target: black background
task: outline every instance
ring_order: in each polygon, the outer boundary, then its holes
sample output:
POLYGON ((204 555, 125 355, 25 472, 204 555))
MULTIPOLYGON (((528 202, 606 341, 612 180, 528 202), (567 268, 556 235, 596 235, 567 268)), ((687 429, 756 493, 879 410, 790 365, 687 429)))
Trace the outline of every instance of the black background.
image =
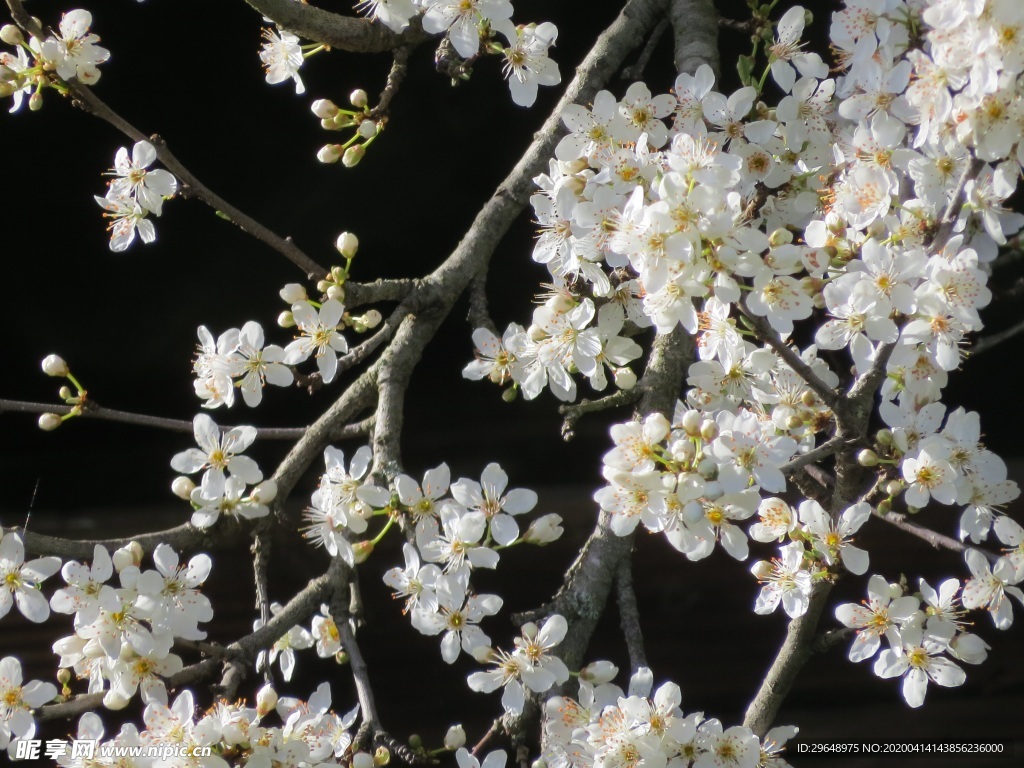
MULTIPOLYGON (((560 89, 544 89, 529 111, 513 106, 496 61, 481 62, 471 81, 456 88, 433 70, 429 45, 416 51, 386 130, 356 169, 317 164, 315 150, 340 136, 322 131, 308 106, 317 97, 342 103, 353 88, 363 87, 375 102, 391 63, 388 55, 319 54, 302 67, 307 93, 297 98, 291 83, 268 86, 258 60, 261 18, 242 2, 101 0, 92 6, 94 29, 113 53, 94 92, 145 133, 158 133, 203 183, 280 234, 290 236, 319 263, 338 263, 332 242, 342 230, 354 231, 362 242, 353 275, 357 280, 425 274, 443 261, 544 120, 560 89)), ((255 318, 263 324, 269 341, 285 344, 290 334, 274 326, 281 284, 302 279, 301 271, 194 200, 167 201, 154 244, 111 254, 95 194, 102 195, 115 150, 132 142, 48 91, 42 112, 0 116, 5 177, 0 214, 6 309, 0 398, 56 402, 57 381, 43 376, 38 363, 47 352, 61 353, 97 402, 116 408, 190 420, 200 407, 191 387, 191 360, 200 323, 217 333, 255 318)), ((497 644, 510 643, 509 612, 535 606, 551 595, 592 523, 601 456, 608 448, 607 417, 584 421, 571 444, 560 441, 557 404, 548 393, 532 403, 502 403, 496 387, 463 381, 460 370, 473 355, 462 302, 427 350, 410 390, 402 455, 411 475, 447 460, 454 477, 478 477, 487 461, 500 461, 515 485, 540 491, 539 512, 558 511, 566 517, 566 540, 547 549, 504 553, 501 565, 520 588, 487 628, 497 644)), ((190 512, 169 493, 171 455, 192 445, 191 437, 78 419, 54 433, 40 433, 31 416, 0 415, 0 523, 20 526, 32 504, 31 528, 85 537, 154 529, 184 522, 190 512)), ((783 617, 755 617, 751 609, 757 586, 742 565, 717 552, 707 563, 691 565, 658 538, 641 535, 636 580, 656 680, 672 678, 684 687, 684 707, 737 723, 782 634, 783 617)), ((845 647, 813 662, 779 718, 803 726, 802 739, 1019 737, 1023 685, 1019 630, 998 634, 984 616, 977 629, 994 647, 991 658, 956 691, 930 689, 925 709, 911 712, 899 699, 898 686, 844 660, 845 647)), ((401 559, 391 545, 364 572, 368 625, 362 632, 385 723, 400 735, 418 729, 437 738, 449 723, 465 718, 477 738, 500 708, 495 697, 468 696, 462 676, 476 667, 464 657, 452 672, 441 663, 436 639, 422 637, 402 621, 378 574, 401 559)), ((951 382, 947 401, 981 411, 988 445, 1010 459, 1020 454, 1019 344, 1010 343, 969 363, 951 382)), ((529 322, 531 298, 547 273, 529 259, 533 226, 525 213, 492 259, 488 291, 496 323, 529 322)), ((518 1, 515 21, 556 21, 561 35, 554 53, 566 83, 594 38, 616 15, 615 2, 518 1)), ((964 563, 875 523, 865 534, 877 570, 888 576, 966 577, 964 563)), ((253 613, 247 552, 216 556, 210 590, 218 616, 210 637, 224 642, 245 631, 253 613)), ((314 396, 270 387, 257 413, 239 404, 212 412, 217 422, 296 427, 311 422, 341 390, 344 380, 314 396)), ((327 558, 296 538, 274 544, 274 598, 282 600, 323 568, 327 558)), ((34 644, 32 677, 51 676, 50 626, 68 632, 61 616, 40 630, 13 615, 4 619, 13 650, 34 644)), ((355 701, 346 676, 305 652, 298 661, 306 676, 281 690, 305 697, 329 673, 339 711, 355 701)), ((661 42, 646 79, 655 93, 673 82, 668 41, 661 42)), ((731 63, 750 44, 729 32, 723 38, 724 92, 737 86, 731 63)), ((625 661, 611 611, 593 656, 625 661)), ((287 446, 257 442, 250 452, 269 474, 287 446)), ((34 2, 28 7, 51 24, 75 4, 34 2)), ((1012 301, 987 313, 996 328, 1018 315, 1012 301)), ((853 601, 864 595, 862 580, 850 579, 836 593, 853 601)), ((955 513, 931 516, 936 528, 955 535, 955 513)), ((303 504, 317 481, 311 474, 297 490, 293 503, 303 504)), ((500 589, 506 575, 481 578, 479 590, 500 589)), ((820 13, 816 34, 826 31, 827 13, 820 13)))

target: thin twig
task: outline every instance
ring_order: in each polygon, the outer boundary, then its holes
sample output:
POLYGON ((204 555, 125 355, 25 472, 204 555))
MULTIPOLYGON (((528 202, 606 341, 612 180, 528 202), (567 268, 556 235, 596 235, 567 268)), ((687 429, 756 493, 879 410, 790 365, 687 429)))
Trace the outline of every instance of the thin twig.
POLYGON ((594 400, 583 399, 579 403, 559 405, 559 413, 564 416, 561 432, 563 439, 569 442, 574 436, 575 425, 585 415, 636 403, 643 394, 643 387, 638 385, 628 390, 621 390, 613 394, 594 400))
POLYGON ((407 73, 409 56, 416 45, 404 45, 394 49, 392 65, 387 78, 386 84, 379 98, 378 103, 369 113, 369 119, 376 121, 386 117, 390 110, 390 105, 407 73))
MULTIPOLYGON (((84 111, 105 121, 134 142, 147 141, 153 145, 160 161, 180 182, 179 190, 183 196, 198 198, 241 229, 280 253, 305 272, 310 280, 325 275, 327 271, 295 245, 290 238, 282 238, 260 223, 237 209, 200 182, 170 151, 165 141, 157 135, 149 136, 138 129, 93 93, 91 89, 75 80, 61 81, 71 97, 72 103, 84 111)), ((24 8, 22 0, 7 0, 13 19, 24 31, 41 40, 46 36, 42 28, 24 8)))
MULTIPOLYGON (((266 624, 271 618, 268 582, 268 575, 271 545, 271 539, 269 535, 269 526, 265 517, 254 529, 253 541, 250 550, 253 557, 253 568, 255 595, 255 606, 259 613, 261 624, 266 624)), ((267 664, 264 669, 265 682, 269 683, 273 681, 271 665, 267 664)))
POLYGON ((1023 320, 1001 331, 983 336, 975 340, 968 351, 968 359, 972 358, 993 348, 1023 333, 1024 333, 1024 320, 1023 320))
MULTIPOLYGON (((102 420, 148 427, 181 433, 192 434, 195 428, 192 421, 127 412, 98 405, 95 401, 87 400, 80 406, 73 406, 0 399, 0 414, 5 412, 34 413, 38 414, 53 413, 64 415, 77 409, 82 418, 102 420)), ((258 428, 258 438, 265 440, 292 440, 300 438, 306 431, 307 427, 293 428, 258 428)), ((233 426, 221 425, 220 430, 229 431, 233 426)))
POLYGON ((908 520, 906 515, 896 512, 889 512, 878 517, 891 525, 924 541, 936 549, 944 549, 963 554, 969 549, 978 549, 991 562, 996 562, 999 558, 998 554, 980 548, 970 547, 955 539, 908 520))
POLYGON ((622 70, 619 78, 629 81, 635 81, 642 80, 646 69, 654 52, 669 24, 669 20, 666 16, 658 24, 652 32, 647 42, 636 61, 622 70))
POLYGON ((502 335, 490 314, 486 288, 487 282, 488 267, 486 264, 470 283, 469 290, 469 307, 467 317, 468 322, 473 329, 485 328, 498 337, 502 335))
POLYGON ((848 445, 847 441, 841 437, 835 436, 819 446, 805 453, 799 455, 779 467, 784 474, 788 474, 833 455, 848 445))

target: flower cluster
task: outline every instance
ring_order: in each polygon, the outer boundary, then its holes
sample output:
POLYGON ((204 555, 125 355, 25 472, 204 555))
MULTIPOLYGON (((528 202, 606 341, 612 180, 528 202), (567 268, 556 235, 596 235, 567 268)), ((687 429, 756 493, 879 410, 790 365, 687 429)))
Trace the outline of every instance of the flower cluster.
POLYGON ((140 238, 145 244, 155 240, 155 229, 147 215, 161 216, 163 199, 173 197, 178 187, 178 182, 170 172, 161 169, 147 170, 158 157, 154 146, 146 141, 139 141, 133 147, 130 156, 127 148, 119 148, 116 154, 114 167, 109 173, 116 178, 110 180, 107 194, 103 197, 95 196, 95 200, 106 212, 104 216, 111 219, 108 229, 111 237, 109 247, 114 252, 125 251, 134 240, 137 230, 140 238))
POLYGON ((141 570, 143 550, 134 542, 110 554, 105 547, 96 544, 92 563, 88 565, 74 561, 65 562, 61 572, 67 586, 56 591, 49 602, 53 611, 74 615, 74 634, 57 640, 52 649, 60 658, 60 668, 72 668, 79 678, 88 681, 89 693, 104 692, 104 706, 121 710, 140 690, 143 701, 167 705, 164 679, 183 669, 182 659, 171 650, 175 638, 200 641, 207 636, 197 625, 210 621, 214 614, 209 601, 199 590, 211 571, 212 562, 208 554, 195 555, 183 566, 177 554, 166 544, 158 545, 151 555, 155 569, 141 570), (108 584, 116 571, 120 586, 108 584))
POLYGON ((285 352, 279 345, 265 345, 263 327, 255 321, 248 321, 240 329, 232 328, 215 338, 204 325, 198 328, 199 345, 193 368, 196 377, 194 387, 205 408, 215 408, 223 404, 230 408, 234 403, 236 386, 240 390, 244 401, 248 407, 256 407, 261 403, 264 389, 267 383, 282 387, 291 385, 294 380, 293 372, 284 364, 285 352))
MULTIPOLYGON (((243 700, 231 703, 221 700, 205 711, 197 711, 194 694, 186 688, 171 702, 149 702, 143 714, 144 727, 141 731, 126 723, 113 737, 106 738, 103 723, 95 713, 87 713, 80 718, 75 738, 98 745, 94 752, 97 756, 112 748, 123 748, 174 745, 180 757, 157 761, 161 765, 201 765, 207 768, 226 768, 230 765, 351 765, 353 736, 350 732, 359 712, 358 707, 341 716, 331 710, 331 689, 323 682, 307 700, 281 696, 268 684, 256 696, 255 706, 250 706, 243 700), (275 718, 280 724, 270 724, 275 718)), ((85 765, 81 758, 66 754, 58 758, 58 764, 70 768, 85 765)), ((135 758, 135 765, 150 765, 135 758)))
POLYGON ((552 697, 545 702, 546 763, 554 768, 604 768, 632 764, 692 766, 696 768, 783 768, 788 765, 780 755, 785 742, 797 733, 797 727, 782 726, 771 729, 762 741, 748 728, 741 726, 725 728, 719 720, 705 717, 700 711, 685 715, 680 708, 681 694, 678 685, 666 681, 652 695, 653 677, 649 669, 641 668, 631 679, 627 693, 609 682, 617 672, 614 666, 599 662, 581 672, 578 698, 552 697))
POLYGON ((188 477, 180 477, 171 485, 175 494, 190 501, 194 508, 192 524, 203 529, 212 526, 221 515, 249 519, 263 517, 269 514, 268 504, 276 495, 277 485, 272 479, 263 482, 263 474, 254 460, 241 454, 256 438, 257 430, 249 425, 223 430, 206 414, 198 414, 193 421, 194 435, 199 447, 180 452, 172 458, 171 467, 177 471, 189 475, 205 470, 197 487, 188 477), (255 486, 246 496, 247 484, 255 486))
POLYGON ((1024 600, 1019 589, 1006 586, 1004 580, 1013 575, 1012 567, 1006 572, 1007 561, 1004 557, 992 572, 979 551, 969 550, 968 562, 975 576, 962 587, 956 578, 945 580, 936 590, 921 578, 919 593, 909 595, 901 584, 890 584, 880 575, 873 575, 868 584, 868 598, 862 605, 842 604, 836 610, 836 617, 847 627, 857 632, 849 651, 850 661, 859 662, 874 657, 879 650, 883 636, 889 646, 879 654, 874 666, 875 673, 882 678, 903 677, 903 697, 912 708, 923 705, 929 681, 944 687, 960 686, 966 679, 965 672, 948 657, 970 664, 979 664, 986 659, 988 646, 981 638, 967 631, 963 608, 989 607, 1001 629, 1009 625, 1009 606, 1002 601, 1004 588, 1024 600))

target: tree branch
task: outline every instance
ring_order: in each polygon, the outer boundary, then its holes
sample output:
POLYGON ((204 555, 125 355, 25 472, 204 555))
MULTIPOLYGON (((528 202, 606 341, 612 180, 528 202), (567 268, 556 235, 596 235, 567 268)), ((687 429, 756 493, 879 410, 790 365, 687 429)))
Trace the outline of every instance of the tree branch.
POLYGON ((669 19, 673 27, 674 41, 674 59, 677 73, 693 74, 701 64, 708 64, 715 74, 717 80, 720 74, 720 62, 718 46, 719 20, 712 0, 673 0, 670 6, 669 19))
MULTIPOLYGON (((98 405, 95 401, 88 399, 80 406, 39 403, 0 399, 0 414, 7 412, 30 413, 53 413, 64 415, 78 408, 81 418, 96 419, 155 428, 179 433, 192 434, 195 428, 192 421, 140 414, 113 409, 98 405)), ((265 440, 293 440, 301 437, 306 431, 307 427, 293 428, 258 428, 258 438, 265 440)), ((234 427, 228 426, 220 426, 221 431, 228 431, 234 427)))
POLYGON ((414 17, 407 29, 400 34, 396 33, 379 23, 367 19, 344 16, 291 0, 245 0, 249 6, 281 27, 301 37, 343 50, 364 53, 374 53, 387 51, 417 43, 430 37, 423 31, 418 17, 414 17))
POLYGON ((631 673, 635 673, 642 667, 648 666, 636 597, 633 585, 632 570, 632 562, 628 557, 620 563, 618 572, 616 576, 616 594, 617 604, 620 616, 620 625, 626 642, 628 655, 630 660, 631 673))

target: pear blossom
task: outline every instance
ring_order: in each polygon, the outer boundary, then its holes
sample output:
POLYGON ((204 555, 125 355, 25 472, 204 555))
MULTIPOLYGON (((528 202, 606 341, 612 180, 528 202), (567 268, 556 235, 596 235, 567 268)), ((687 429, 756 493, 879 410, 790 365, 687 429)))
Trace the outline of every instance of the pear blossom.
POLYGON ((34 623, 42 623, 49 617, 50 606, 39 588, 39 584, 61 569, 61 561, 59 557, 50 556, 35 559, 25 562, 25 547, 20 534, 9 532, 0 537, 0 618, 8 614, 12 606, 16 604, 23 616, 34 623))
POLYGON ((0 660, 0 738, 5 744, 13 736, 18 738, 27 736, 34 732, 35 725, 31 712, 56 698, 58 689, 52 683, 35 680, 23 685, 23 676, 20 662, 16 657, 8 656, 0 660))
POLYGON ((338 329, 346 308, 336 299, 330 299, 323 303, 318 311, 307 301, 296 302, 292 307, 292 312, 296 325, 301 333, 299 337, 284 348, 285 355, 282 362, 286 365, 295 365, 306 361, 311 355, 316 358, 318 369, 325 383, 331 383, 337 372, 337 353, 346 353, 349 345, 338 329))
POLYGON ((126 147, 119 148, 115 155, 114 169, 110 173, 115 177, 110 183, 110 188, 107 197, 135 201, 144 210, 156 216, 161 216, 163 199, 173 197, 178 187, 177 181, 171 173, 162 169, 146 170, 157 158, 156 149, 147 141, 139 141, 133 147, 130 155, 126 147))
POLYGON ((903 677, 902 694, 908 705, 916 709, 924 703, 928 681, 944 687, 955 687, 963 684, 967 677, 961 668, 942 655, 948 649, 953 633, 940 627, 931 631, 912 625, 901 631, 901 647, 883 650, 874 664, 874 672, 882 678, 903 677))
POLYGON ((920 604, 916 597, 905 595, 897 585, 890 585, 881 575, 873 575, 868 582, 868 597, 863 605, 848 603, 838 606, 835 611, 836 618, 845 626, 856 630, 856 636, 848 654, 850 661, 857 662, 873 657, 879 649, 881 636, 885 636, 891 647, 900 647, 900 626, 910 620, 917 611, 920 604))
POLYGON ((853 534, 865 523, 872 513, 872 507, 865 502, 860 502, 847 508, 835 523, 817 501, 807 500, 799 504, 799 515, 812 539, 815 551, 819 552, 825 565, 834 565, 840 558, 847 570, 856 575, 862 575, 868 569, 868 553, 849 543, 853 534))
POLYGON ((296 94, 302 95, 306 90, 299 71, 304 61, 303 53, 297 36, 289 31, 264 28, 262 35, 265 41, 259 53, 266 72, 266 80, 268 84, 278 84, 290 78, 294 81, 296 94))
POLYGON ((59 35, 50 37, 41 45, 40 54, 43 59, 55 65, 58 76, 65 80, 75 78, 87 85, 94 84, 100 77, 98 66, 109 59, 110 51, 95 44, 101 39, 89 30, 92 23, 92 13, 82 9, 76 9, 63 15, 58 28, 59 35))
POLYGON ((480 482, 462 477, 450 487, 452 497, 468 510, 482 512, 487 521, 489 533, 497 544, 504 546, 512 543, 519 536, 519 527, 513 517, 531 511, 537 504, 537 495, 534 491, 526 489, 511 489, 506 492, 508 477, 498 464, 492 463, 485 466, 480 482))
POLYGON ((191 448, 172 457, 171 467, 182 474, 191 474, 205 469, 202 481, 205 498, 214 498, 223 495, 227 473, 251 484, 259 483, 263 479, 263 475, 255 461, 249 457, 240 455, 256 438, 257 430, 250 426, 235 427, 222 433, 211 417, 205 414, 198 414, 193 418, 194 436, 200 448, 191 448))
POLYGON ((1008 558, 1001 557, 991 566, 982 553, 975 549, 968 549, 965 556, 969 568, 974 576, 964 584, 962 600, 966 609, 986 609, 991 613, 995 626, 999 629, 1007 629, 1011 626, 1013 618, 1010 601, 1006 599, 1007 595, 1013 596, 1024 606, 1024 592, 1015 585, 1020 581, 1013 564, 1008 558))
POLYGON ((484 20, 490 21, 492 28, 500 29, 512 14, 512 4, 507 0, 424 0, 425 11, 422 22, 425 31, 432 34, 447 33, 457 53, 464 59, 469 59, 478 53, 480 46, 479 24, 484 20))
POLYGON ((510 46, 504 50, 505 62, 504 68, 513 100, 518 105, 527 107, 532 106, 536 98, 539 85, 552 86, 560 83, 561 77, 556 63, 548 57, 548 50, 555 42, 558 32, 554 24, 547 22, 538 25, 520 26, 515 28, 515 35, 508 37, 510 46))
POLYGON ((768 561, 760 561, 754 564, 751 571, 763 585, 755 605, 755 613, 762 614, 773 613, 781 601, 786 614, 793 618, 803 615, 807 610, 812 584, 811 573, 802 567, 804 549, 802 543, 794 541, 780 548, 781 557, 768 561))

